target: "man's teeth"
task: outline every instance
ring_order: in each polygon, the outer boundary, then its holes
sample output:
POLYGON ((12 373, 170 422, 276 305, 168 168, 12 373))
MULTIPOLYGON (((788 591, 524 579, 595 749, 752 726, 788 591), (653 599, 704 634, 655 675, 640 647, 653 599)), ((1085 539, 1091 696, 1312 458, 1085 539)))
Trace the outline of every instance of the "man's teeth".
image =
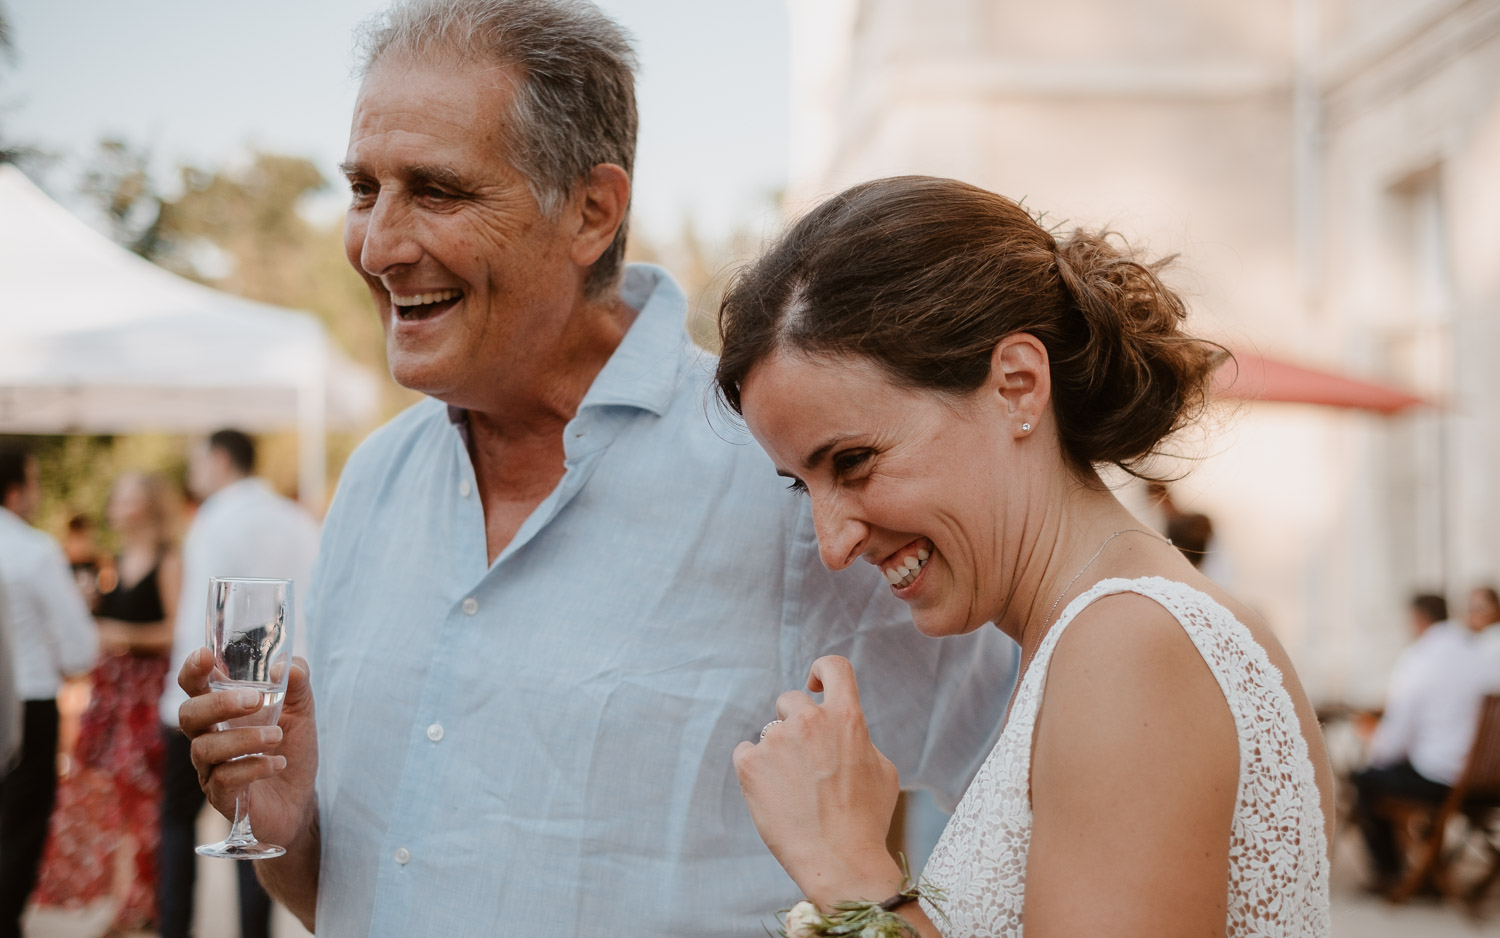
POLYGON ((391 294, 392 303, 399 307, 407 307, 432 304, 458 298, 462 294, 457 290, 441 290, 439 291, 403 296, 395 294, 391 294))
POLYGON ((894 587, 899 589, 910 585, 925 565, 930 556, 930 552, 926 548, 918 550, 915 555, 909 556, 901 563, 894 567, 888 568, 882 571, 889 583, 894 587))

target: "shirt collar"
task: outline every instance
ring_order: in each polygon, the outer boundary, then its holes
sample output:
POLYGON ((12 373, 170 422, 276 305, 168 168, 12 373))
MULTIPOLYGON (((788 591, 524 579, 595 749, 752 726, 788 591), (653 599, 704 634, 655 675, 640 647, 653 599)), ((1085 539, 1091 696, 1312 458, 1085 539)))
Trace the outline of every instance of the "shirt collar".
MULTIPOLYGON (((660 416, 666 411, 689 359, 683 353, 687 340, 685 329, 687 306, 685 294, 667 271, 655 265, 631 264, 625 269, 620 298, 639 312, 622 341, 595 379, 578 409, 602 406, 623 406, 639 408, 660 416)), ((459 428, 467 441, 466 410, 448 404, 446 409, 449 420, 459 428)))
POLYGON ((216 505, 231 502, 244 495, 268 489, 268 483, 256 476, 248 476, 234 481, 224 486, 206 498, 202 504, 205 508, 212 503, 216 505))
POLYGON ((626 268, 620 297, 639 312, 627 333, 591 386, 580 406, 580 410, 592 406, 627 406, 647 410, 659 416, 665 412, 680 382, 681 370, 684 364, 686 300, 681 289, 664 269, 653 265, 633 264, 626 268))

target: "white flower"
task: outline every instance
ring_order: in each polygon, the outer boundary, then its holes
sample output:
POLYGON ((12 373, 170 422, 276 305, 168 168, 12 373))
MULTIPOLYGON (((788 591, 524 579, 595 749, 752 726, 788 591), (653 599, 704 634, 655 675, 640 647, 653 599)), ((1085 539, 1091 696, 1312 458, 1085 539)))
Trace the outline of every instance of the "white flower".
POLYGON ((823 917, 814 904, 804 899, 795 904, 786 914, 785 929, 788 938, 817 938, 823 917))

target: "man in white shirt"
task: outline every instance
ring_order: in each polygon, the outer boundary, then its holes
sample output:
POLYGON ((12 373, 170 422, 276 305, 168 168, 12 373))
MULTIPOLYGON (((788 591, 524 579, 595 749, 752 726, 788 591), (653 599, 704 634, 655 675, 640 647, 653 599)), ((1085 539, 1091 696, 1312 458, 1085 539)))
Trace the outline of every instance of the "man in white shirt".
POLYGON ((99 644, 93 621, 76 587, 67 561, 56 541, 28 523, 41 503, 38 462, 28 450, 14 445, 0 445, 0 585, 4 606, 0 613, 11 641, 14 683, 23 706, 20 760, 0 778, 0 938, 20 938, 20 919, 36 878, 56 792, 55 762, 58 728, 56 696, 62 678, 87 671, 96 659, 99 644))
MULTIPOLYGON (((178 708, 187 698, 175 679, 189 652, 204 646, 208 579, 215 576, 282 578, 294 580, 293 596, 297 615, 294 643, 302 654, 302 611, 319 536, 318 524, 296 503, 279 495, 263 480, 253 477, 256 457, 253 439, 238 430, 220 430, 194 448, 189 464, 189 488, 203 502, 187 535, 183 551, 182 595, 178 603, 172 657, 160 706, 166 747, 159 871, 159 918, 162 938, 186 938, 191 932, 196 864, 196 819, 205 799, 190 757, 188 741, 178 729, 178 708)), ((250 862, 239 866, 241 938, 265 938, 269 932, 270 900, 257 882, 250 862)))
MULTIPOLYGON (((1418 637, 1400 656, 1391 675, 1385 711, 1368 748, 1370 767, 1354 776, 1361 808, 1386 795, 1442 802, 1464 767, 1476 733, 1481 701, 1486 694, 1500 690, 1500 667, 1480 652, 1476 632, 1465 624, 1449 621, 1446 599, 1435 595, 1418 595, 1412 602, 1412 618, 1418 637)), ((1376 880, 1374 887, 1381 889, 1394 884, 1403 872, 1404 863, 1390 823, 1366 809, 1356 812, 1370 852, 1376 880)))

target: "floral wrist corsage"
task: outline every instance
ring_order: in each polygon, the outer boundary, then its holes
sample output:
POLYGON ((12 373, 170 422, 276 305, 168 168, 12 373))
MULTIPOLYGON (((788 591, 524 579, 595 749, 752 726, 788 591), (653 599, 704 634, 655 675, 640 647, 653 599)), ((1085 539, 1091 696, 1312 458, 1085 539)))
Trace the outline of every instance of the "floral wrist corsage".
POLYGON ((944 915, 939 905, 945 898, 944 891, 924 881, 913 885, 902 857, 903 878, 901 887, 895 895, 884 901, 846 901, 835 904, 832 911, 825 914, 812 902, 804 900, 783 911, 778 934, 783 938, 818 938, 840 936, 848 938, 919 938, 919 934, 912 924, 894 912, 896 908, 921 898, 927 900, 939 914, 944 915))

